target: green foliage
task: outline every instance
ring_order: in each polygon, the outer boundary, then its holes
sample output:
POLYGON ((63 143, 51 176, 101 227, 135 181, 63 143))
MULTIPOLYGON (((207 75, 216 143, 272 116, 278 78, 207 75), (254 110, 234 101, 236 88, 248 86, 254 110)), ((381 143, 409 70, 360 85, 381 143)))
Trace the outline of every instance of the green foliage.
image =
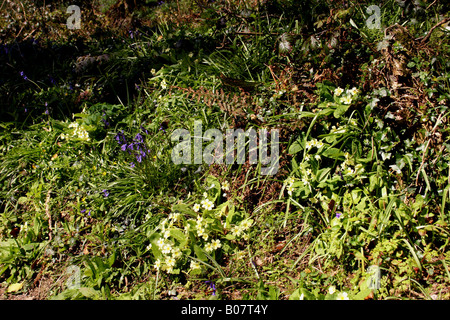
POLYGON ((10 14, 0 19, 5 42, 0 48, 0 103, 2 119, 0 133, 0 277, 7 295, 27 292, 44 274, 59 276, 47 297, 54 299, 169 299, 173 296, 188 299, 272 299, 309 300, 417 298, 427 299, 448 298, 449 270, 449 156, 445 151, 448 146, 449 60, 448 25, 436 27, 424 43, 421 39, 447 14, 441 3, 406 2, 403 7, 393 0, 379 2, 381 29, 370 29, 366 23, 369 15, 365 4, 350 2, 347 7, 321 0, 300 4, 295 1, 258 1, 255 7, 239 1, 215 2, 167 1, 145 1, 146 6, 134 8, 133 17, 143 22, 137 31, 120 16, 119 1, 98 1, 83 9, 85 28, 78 31, 64 30, 63 2, 42 8, 33 3, 8 2, 10 14), (202 121, 203 129, 264 128, 280 130, 280 168, 276 176, 260 177, 260 164, 174 164, 170 156, 175 144, 169 136, 180 127, 192 132, 194 121, 202 121), (63 283, 71 266, 78 270, 76 286, 63 283))

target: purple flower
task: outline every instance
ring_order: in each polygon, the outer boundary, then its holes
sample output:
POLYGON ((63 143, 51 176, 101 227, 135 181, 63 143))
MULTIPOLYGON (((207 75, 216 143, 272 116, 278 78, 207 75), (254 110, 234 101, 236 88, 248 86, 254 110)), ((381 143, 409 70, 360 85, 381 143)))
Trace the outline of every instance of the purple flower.
POLYGON ((139 153, 136 157, 136 159, 138 162, 139 163, 143 162, 142 161, 142 157, 139 153))
POLYGON ((215 296, 216 294, 216 289, 215 284, 211 281, 204 281, 206 282, 204 283, 209 285, 209 288, 213 289, 212 290, 212 295, 215 296))
POLYGON ((123 144, 121 147, 122 152, 123 151, 126 151, 127 147, 127 144, 123 144))
POLYGON ((20 75, 24 80, 28 80, 27 76, 24 74, 24 71, 20 71, 20 75))
POLYGON ((148 135, 149 133, 147 129, 146 129, 142 126, 141 125, 141 130, 146 134, 148 135))
POLYGON ((138 142, 141 142, 142 144, 143 140, 142 135, 139 133, 135 136, 134 140, 138 142))
POLYGON ((101 121, 104 123, 105 127, 109 127, 110 123, 105 119, 102 118, 101 121))
POLYGON ((102 191, 104 195, 104 197, 108 197, 109 196, 109 192, 105 189, 102 190, 102 191))
POLYGON ((132 168, 136 167, 135 166, 134 162, 131 162, 130 167, 132 168))
POLYGON ((116 141, 118 141, 118 143, 125 143, 126 145, 126 140, 122 129, 122 132, 118 132, 116 136, 115 137, 116 141))
POLYGON ((339 219, 342 215, 342 213, 338 212, 336 214, 336 218, 338 218, 339 219))

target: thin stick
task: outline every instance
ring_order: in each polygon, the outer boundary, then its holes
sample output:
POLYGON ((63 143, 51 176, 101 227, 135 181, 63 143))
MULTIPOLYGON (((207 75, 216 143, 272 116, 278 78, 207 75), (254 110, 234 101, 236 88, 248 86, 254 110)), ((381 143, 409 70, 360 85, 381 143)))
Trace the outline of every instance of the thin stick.
POLYGON ((444 24, 449 21, 450 21, 450 18, 445 18, 430 29, 426 36, 422 38, 418 38, 414 40, 417 41, 419 41, 420 39, 421 44, 425 44, 429 39, 430 38, 433 31, 438 27, 444 24))
MULTIPOLYGON (((426 153, 431 139, 429 139, 427 143, 426 147, 424 151, 421 164, 416 176, 416 187, 418 184, 418 178, 424 164, 426 153)), ((443 117, 443 111, 439 116, 435 124, 435 125, 431 131, 431 135, 433 135, 441 121, 442 115, 443 117)))
POLYGON ((437 0, 435 0, 425 9, 427 10, 433 5, 435 4, 437 0))
POLYGON ((49 203, 51 196, 50 198, 51 193, 51 189, 49 190, 48 190, 46 199, 45 204, 45 211, 48 219, 49 229, 49 239, 51 242, 52 238, 52 220, 49 208, 49 203))

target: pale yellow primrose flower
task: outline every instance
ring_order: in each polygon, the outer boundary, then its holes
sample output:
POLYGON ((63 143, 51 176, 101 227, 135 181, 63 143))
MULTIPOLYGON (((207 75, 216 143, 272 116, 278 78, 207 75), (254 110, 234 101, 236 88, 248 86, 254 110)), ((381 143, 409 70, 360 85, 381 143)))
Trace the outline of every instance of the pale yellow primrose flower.
POLYGON ((157 244, 158 248, 162 249, 162 248, 165 244, 165 242, 163 238, 160 238, 157 242, 157 244))
POLYGON ((251 223, 249 220, 245 220, 241 222, 241 227, 245 230, 251 227, 252 224, 251 223))
POLYGON ((318 149, 319 147, 319 149, 323 146, 323 142, 321 141, 317 141, 316 139, 316 144, 315 144, 318 149))
POLYGON ((190 268, 193 269, 200 269, 200 264, 196 261, 191 261, 190 268))
POLYGON ((335 293, 336 291, 336 290, 335 286, 330 286, 328 290, 328 293, 331 295, 335 293))
POLYGON ((352 100, 351 96, 344 96, 346 97, 342 97, 341 100, 343 103, 349 105, 347 104, 351 104, 352 100))
POLYGON ((206 199, 203 204, 204 205, 202 205, 204 209, 208 210, 212 210, 214 207, 214 203, 211 201, 207 199, 206 199))
POLYGON ((202 228, 198 228, 197 230, 197 234, 199 237, 204 235, 205 230, 202 228))
POLYGON ((161 83, 162 84, 160 84, 163 89, 167 89, 167 84, 164 78, 161 83))
POLYGON ((336 300, 349 300, 348 294, 345 292, 342 292, 338 293, 336 300))
POLYGON ((170 244, 166 243, 166 245, 165 243, 161 251, 164 254, 169 254, 172 250, 172 248, 170 244))
POLYGON ((172 251, 173 257, 176 259, 180 257, 181 257, 182 253, 180 249, 178 248, 173 248, 172 251))
POLYGON ((175 266, 176 261, 173 257, 169 257, 166 259, 166 263, 168 267, 172 267, 175 266))
POLYGON ((221 189, 225 191, 228 191, 229 189, 229 182, 226 180, 222 182, 221 189))
POLYGON ((220 240, 218 239, 214 240, 211 243, 212 246, 214 250, 220 248, 221 246, 220 240))
POLYGON ((179 218, 180 214, 177 212, 173 212, 175 213, 171 213, 169 216, 169 220, 177 221, 179 218))
POLYGON ((351 88, 353 89, 347 90, 347 93, 349 93, 353 96, 355 95, 360 91, 355 87, 351 88))
POLYGON ((291 193, 295 190, 294 189, 292 184, 289 184, 286 189, 287 189, 288 194, 291 195, 293 194, 291 193))
POLYGON ((286 184, 293 184, 295 181, 296 180, 292 177, 290 177, 286 179, 286 184))
POLYGON ((205 246, 205 251, 209 253, 213 251, 213 247, 211 243, 207 243, 205 246))
POLYGON ((341 88, 337 88, 334 90, 334 94, 337 96, 339 96, 345 91, 341 88))
POLYGON ((246 252, 244 251, 240 251, 236 253, 236 258, 239 259, 239 260, 244 258, 246 254, 246 252))

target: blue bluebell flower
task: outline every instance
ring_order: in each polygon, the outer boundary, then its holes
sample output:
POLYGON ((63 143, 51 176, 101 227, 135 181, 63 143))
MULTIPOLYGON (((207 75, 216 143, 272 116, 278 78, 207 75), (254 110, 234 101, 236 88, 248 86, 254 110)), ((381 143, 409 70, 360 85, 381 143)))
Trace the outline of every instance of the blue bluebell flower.
POLYGON ((24 71, 20 71, 20 75, 24 80, 28 80, 27 76, 24 74, 24 71))
POLYGON ((139 133, 135 136, 134 140, 141 143, 143 142, 143 138, 141 134, 139 133))

